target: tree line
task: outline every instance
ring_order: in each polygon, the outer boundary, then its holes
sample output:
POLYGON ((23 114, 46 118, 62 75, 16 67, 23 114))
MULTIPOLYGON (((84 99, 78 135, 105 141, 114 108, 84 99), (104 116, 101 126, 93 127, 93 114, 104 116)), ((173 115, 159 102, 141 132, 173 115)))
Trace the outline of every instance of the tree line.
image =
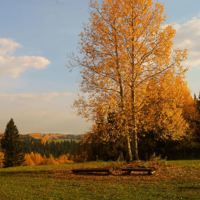
POLYGON ((15 124, 13 119, 11 118, 6 127, 5 132, 1 140, 1 147, 0 162, 1 160, 0 166, 7 167, 20 166, 26 164, 32 165, 39 162, 41 164, 50 164, 69 163, 68 157, 74 152, 77 146, 77 142, 74 140, 57 142, 53 141, 48 141, 41 139, 36 139, 29 136, 23 137, 21 139, 16 125, 15 124), (55 161, 54 158, 58 158, 55 161))
POLYGON ((31 154, 31 152, 40 154, 43 156, 45 155, 48 159, 50 155, 53 155, 54 158, 57 158, 62 155, 65 154, 69 153, 71 155, 75 150, 78 144, 76 141, 71 139, 72 140, 67 141, 65 140, 60 142, 50 141, 45 142, 47 143, 42 143, 42 139, 38 139, 30 138, 31 139, 26 139, 22 141, 22 145, 23 153, 26 154, 31 154))

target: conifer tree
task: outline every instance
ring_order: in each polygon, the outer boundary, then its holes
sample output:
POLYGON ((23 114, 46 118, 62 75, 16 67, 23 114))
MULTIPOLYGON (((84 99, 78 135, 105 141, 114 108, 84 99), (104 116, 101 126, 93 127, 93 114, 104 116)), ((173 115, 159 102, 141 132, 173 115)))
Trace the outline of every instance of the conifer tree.
POLYGON ((12 118, 11 118, 6 127, 6 129, 3 137, 1 141, 2 149, 4 153, 4 158, 3 163, 5 168, 8 167, 19 166, 25 161, 24 156, 22 149, 21 140, 20 142, 18 130, 12 118))

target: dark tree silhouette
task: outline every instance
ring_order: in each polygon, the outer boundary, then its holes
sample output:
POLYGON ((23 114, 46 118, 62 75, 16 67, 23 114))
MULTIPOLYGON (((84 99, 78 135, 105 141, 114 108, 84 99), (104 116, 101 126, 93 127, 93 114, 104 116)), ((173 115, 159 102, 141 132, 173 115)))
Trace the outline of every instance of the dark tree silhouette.
POLYGON ((3 163, 5 168, 8 167, 19 166, 25 161, 21 143, 19 136, 18 130, 12 118, 11 118, 6 127, 6 128, 5 132, 1 141, 2 147, 2 149, 4 153, 4 158, 3 163))

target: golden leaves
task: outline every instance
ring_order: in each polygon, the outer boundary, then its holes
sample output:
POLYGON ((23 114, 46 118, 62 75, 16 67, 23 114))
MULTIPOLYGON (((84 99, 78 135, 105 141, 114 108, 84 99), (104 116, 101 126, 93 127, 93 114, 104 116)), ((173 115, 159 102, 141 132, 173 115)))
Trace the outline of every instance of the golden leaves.
POLYGON ((160 137, 167 137, 170 135, 175 138, 180 138, 185 132, 188 126, 183 116, 183 111, 184 99, 181 91, 183 88, 188 96, 187 87, 184 83, 184 75, 187 70, 180 64, 187 57, 187 50, 173 50, 173 38, 176 32, 171 25, 162 26, 166 19, 166 15, 163 15, 164 9, 164 5, 158 2, 154 5, 152 0, 105 0, 100 3, 91 0, 89 5, 91 9, 89 22, 84 28, 83 32, 79 35, 81 39, 80 46, 80 52, 84 55, 81 59, 72 55, 71 59, 78 65, 81 66, 81 75, 82 81, 80 87, 83 92, 88 92, 87 98, 80 97, 73 105, 78 108, 78 114, 83 116, 94 122, 99 111, 104 118, 108 115, 112 108, 118 115, 116 123, 118 127, 127 126, 134 127, 136 133, 136 129, 155 130, 161 129, 166 131, 160 131, 160 137))
POLYGON ((53 165, 58 164, 73 163, 73 161, 68 159, 69 158, 69 154, 63 155, 62 155, 58 158, 54 159, 54 158, 50 153, 50 157, 48 158, 45 157, 47 156, 42 157, 41 154, 37 153, 34 154, 32 151, 31 154, 25 154, 25 160, 24 165, 30 166, 37 165, 53 165))

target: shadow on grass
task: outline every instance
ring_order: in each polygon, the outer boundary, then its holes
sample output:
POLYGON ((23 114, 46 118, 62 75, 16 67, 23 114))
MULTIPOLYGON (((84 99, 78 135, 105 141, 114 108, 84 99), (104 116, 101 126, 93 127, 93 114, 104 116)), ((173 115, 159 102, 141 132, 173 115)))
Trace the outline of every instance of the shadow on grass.
POLYGON ((47 171, 43 170, 45 171, 37 171, 39 172, 35 171, 12 171, 4 172, 0 172, 0 176, 15 175, 19 175, 17 174, 23 175, 23 174, 27 175, 28 174, 33 175, 33 174, 37 175, 44 174, 51 174, 56 172, 51 171, 47 171))
POLYGON ((77 173, 71 173, 74 175, 86 175, 99 176, 108 176, 113 174, 109 174, 97 173, 91 173, 93 172, 89 173, 88 171, 88 173, 84 172, 81 173, 82 172, 77 173))
POLYGON ((154 175, 150 175, 147 173, 143 174, 145 173, 137 173, 139 174, 131 173, 132 174, 126 173, 122 173, 124 174, 120 174, 116 176, 152 176, 154 175))
POLYGON ((153 175, 145 174, 131 174, 125 173, 121 174, 117 174, 109 173, 111 174, 104 173, 106 174, 95 172, 97 173, 93 172, 94 173, 90 172, 92 173, 88 172, 87 173, 85 172, 80 172, 78 173, 72 173, 70 174, 77 175, 84 175, 99 176, 123 176, 121 177, 126 176, 132 176, 130 177, 137 176, 141 176, 139 177, 144 176, 151 176, 153 175))
MULTIPOLYGON (((82 175, 81 176, 87 175, 92 176, 116 176, 121 177, 125 176, 132 177, 136 177, 153 176, 153 175, 138 173, 137 174, 133 173, 129 174, 130 173, 125 173, 119 174, 111 173, 109 174, 105 172, 84 172, 74 173, 70 171, 72 170, 67 170, 66 172, 65 170, 64 173, 69 174, 72 174, 76 176, 82 175)), ((59 173, 63 173, 63 172, 64 171, 55 171, 47 170, 37 171, 33 171, 29 170, 31 171, 8 171, 0 172, 0 176, 17 176, 21 175, 22 176, 24 175, 33 176, 50 175, 59 173)), ((184 189, 183 187, 182 189, 184 189)))
POLYGON ((185 187, 179 187, 178 189, 182 190, 193 189, 200 189, 200 187, 190 186, 189 187, 187 186, 185 187))

